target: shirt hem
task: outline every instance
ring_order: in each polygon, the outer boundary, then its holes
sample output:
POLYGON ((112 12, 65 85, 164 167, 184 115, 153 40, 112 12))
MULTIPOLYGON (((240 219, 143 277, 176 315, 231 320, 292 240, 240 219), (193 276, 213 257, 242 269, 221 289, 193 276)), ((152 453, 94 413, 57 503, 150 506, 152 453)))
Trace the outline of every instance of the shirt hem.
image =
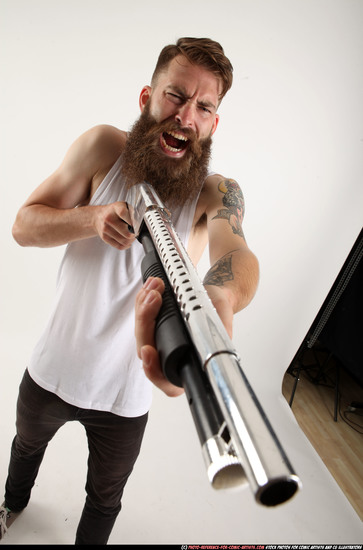
POLYGON ((149 412, 151 405, 152 398, 150 396, 149 405, 138 409, 130 409, 122 407, 115 407, 114 405, 98 403, 90 401, 86 403, 70 397, 58 388, 55 388, 40 378, 32 369, 28 367, 29 374, 35 383, 45 390, 55 395, 70 405, 87 410, 93 410, 111 413, 120 416, 130 418, 142 416, 149 412))

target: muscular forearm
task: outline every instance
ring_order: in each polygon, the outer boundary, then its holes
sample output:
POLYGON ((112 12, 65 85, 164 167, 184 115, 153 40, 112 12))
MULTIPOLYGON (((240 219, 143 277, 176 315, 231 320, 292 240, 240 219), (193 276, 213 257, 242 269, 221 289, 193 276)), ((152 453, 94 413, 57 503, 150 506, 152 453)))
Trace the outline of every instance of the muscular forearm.
POLYGON ((216 299, 228 302, 228 308, 235 313, 246 307, 250 302, 255 294, 257 288, 259 276, 259 268, 258 261, 254 254, 247 248, 235 250, 228 253, 214 263, 206 274, 203 282, 207 289, 213 301, 213 295, 216 299))
POLYGON ((14 239, 22 246, 53 247, 62 245, 73 241, 96 236, 97 234, 95 227, 95 217, 97 214, 97 206, 87 206, 69 209, 58 209, 39 204, 33 204, 20 209, 12 229, 14 239))

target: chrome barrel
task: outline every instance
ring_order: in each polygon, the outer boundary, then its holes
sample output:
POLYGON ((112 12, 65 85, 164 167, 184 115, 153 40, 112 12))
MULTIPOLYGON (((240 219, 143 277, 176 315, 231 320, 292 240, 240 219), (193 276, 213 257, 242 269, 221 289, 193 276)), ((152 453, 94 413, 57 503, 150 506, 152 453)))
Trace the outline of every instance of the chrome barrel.
MULTIPOLYGON (((243 371, 240 358, 201 281, 198 274, 173 226, 170 215, 151 186, 145 182, 131 188, 126 199, 129 205, 134 229, 137 236, 144 223, 152 240, 179 308, 181 316, 195 348, 201 369, 210 385, 216 404, 223 418, 214 433, 201 442, 209 480, 214 488, 221 489, 248 482, 257 502, 267 506, 274 506, 290 499, 301 486, 300 479, 295 473, 278 439, 243 371)), ((172 370, 164 372, 169 380, 179 386, 184 385, 178 374, 172 370)), ((205 414, 193 410, 194 420, 198 428, 199 415, 205 423, 205 414)))

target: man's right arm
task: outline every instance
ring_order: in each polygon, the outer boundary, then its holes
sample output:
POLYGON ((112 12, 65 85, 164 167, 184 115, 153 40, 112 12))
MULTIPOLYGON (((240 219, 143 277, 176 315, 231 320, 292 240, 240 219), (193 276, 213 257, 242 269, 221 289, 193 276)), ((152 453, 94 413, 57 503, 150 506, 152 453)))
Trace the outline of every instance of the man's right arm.
POLYGON ((18 212, 13 228, 13 237, 22 246, 54 247, 78 240, 98 236, 107 243, 119 249, 129 248, 135 237, 128 231, 127 224, 131 222, 125 202, 117 202, 106 205, 94 206, 87 205, 97 187, 119 156, 125 141, 125 133, 110 126, 97 126, 81 136, 72 144, 59 168, 51 175, 32 193, 18 212))

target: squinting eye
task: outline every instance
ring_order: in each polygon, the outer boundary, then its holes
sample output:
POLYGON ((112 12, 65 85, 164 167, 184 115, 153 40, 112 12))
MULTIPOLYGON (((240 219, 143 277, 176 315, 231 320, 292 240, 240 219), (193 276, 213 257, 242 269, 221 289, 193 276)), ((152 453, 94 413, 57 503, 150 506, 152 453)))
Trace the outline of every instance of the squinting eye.
POLYGON ((168 99, 174 103, 179 104, 183 101, 181 97, 175 94, 168 92, 167 91, 166 95, 168 99))
POLYGON ((203 116, 207 116, 211 114, 212 114, 211 110, 203 106, 200 106, 200 110, 202 111, 203 116))

